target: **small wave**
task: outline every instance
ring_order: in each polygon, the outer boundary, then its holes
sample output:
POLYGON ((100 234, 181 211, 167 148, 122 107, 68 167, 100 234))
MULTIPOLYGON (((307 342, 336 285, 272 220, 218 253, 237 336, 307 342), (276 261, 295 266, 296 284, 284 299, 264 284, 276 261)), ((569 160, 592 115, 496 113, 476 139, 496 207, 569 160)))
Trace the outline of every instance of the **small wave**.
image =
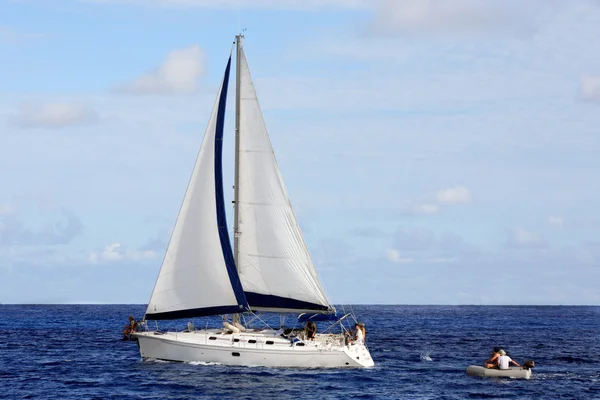
POLYGON ((429 353, 428 353, 424 355, 420 355, 420 360, 423 361, 429 361, 429 362, 433 361, 432 358, 431 358, 429 353))
POLYGON ((171 361, 164 360, 151 358, 149 358, 145 360, 145 362, 160 363, 171 363, 171 361))
POLYGON ((566 371, 560 372, 543 372, 535 373, 535 370, 531 378, 542 380, 573 380, 580 379, 585 377, 578 373, 566 371))

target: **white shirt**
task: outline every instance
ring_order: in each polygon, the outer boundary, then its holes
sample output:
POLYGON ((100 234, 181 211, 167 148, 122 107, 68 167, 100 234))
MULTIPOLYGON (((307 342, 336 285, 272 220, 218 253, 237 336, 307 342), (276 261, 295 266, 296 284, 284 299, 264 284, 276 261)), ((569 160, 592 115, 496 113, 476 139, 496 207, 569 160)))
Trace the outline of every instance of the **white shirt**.
POLYGON ((356 344, 363 344, 364 340, 364 338, 363 333, 361 329, 357 329, 355 335, 356 338, 355 341, 356 344))
POLYGON ((513 361, 512 360, 509 356, 505 355, 498 357, 498 364, 500 369, 509 369, 509 362, 513 361))

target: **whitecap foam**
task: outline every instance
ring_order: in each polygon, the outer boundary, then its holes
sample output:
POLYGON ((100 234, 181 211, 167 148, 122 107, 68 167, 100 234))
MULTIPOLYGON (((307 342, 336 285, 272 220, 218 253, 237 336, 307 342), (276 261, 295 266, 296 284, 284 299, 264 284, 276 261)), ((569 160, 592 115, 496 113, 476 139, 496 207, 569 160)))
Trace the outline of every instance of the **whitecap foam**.
POLYGON ((205 366, 218 365, 222 365, 221 363, 213 362, 195 361, 189 361, 191 362, 187 362, 187 364, 194 365, 201 365, 205 366))

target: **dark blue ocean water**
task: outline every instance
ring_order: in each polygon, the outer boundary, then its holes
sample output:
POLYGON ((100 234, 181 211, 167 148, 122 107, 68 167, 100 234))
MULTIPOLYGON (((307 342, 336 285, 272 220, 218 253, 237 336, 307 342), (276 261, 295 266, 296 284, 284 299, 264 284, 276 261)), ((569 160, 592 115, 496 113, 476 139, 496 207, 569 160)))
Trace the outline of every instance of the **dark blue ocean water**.
MULTIPOLYGON (((307 370, 235 367, 165 362, 141 362, 136 342, 120 342, 120 333, 129 313, 138 318, 143 315, 144 305, 0 305, 0 398, 14 399, 31 398, 56 399, 194 399, 198 398, 243 399, 349 399, 353 398, 372 399, 600 399, 600 307, 396 306, 354 306, 354 310, 367 325, 367 340, 377 367, 366 370, 307 370), (538 365, 531 380, 477 378, 464 375, 467 365, 483 362, 493 346, 500 346, 517 360, 534 359, 538 365)), ((183 328, 186 321, 179 321, 175 325, 183 328)), ((203 326, 202 320, 196 320, 196 326, 203 326)))

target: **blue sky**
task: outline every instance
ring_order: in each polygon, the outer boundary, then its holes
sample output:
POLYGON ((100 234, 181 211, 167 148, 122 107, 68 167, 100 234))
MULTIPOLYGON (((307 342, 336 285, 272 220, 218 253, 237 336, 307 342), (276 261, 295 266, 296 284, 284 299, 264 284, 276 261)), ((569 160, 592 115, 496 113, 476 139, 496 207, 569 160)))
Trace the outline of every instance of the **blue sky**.
MULTIPOLYGON (((246 51, 275 152, 293 204, 325 288, 334 303, 453 304, 600 304, 600 47, 600 4, 591 0, 561 1, 393 0, 144 0, 55 0, 0 0, 0 303, 61 302, 145 303, 149 298, 236 32, 246 27, 246 51)), ((232 185, 233 120, 228 116, 224 159, 226 188, 232 185)))

